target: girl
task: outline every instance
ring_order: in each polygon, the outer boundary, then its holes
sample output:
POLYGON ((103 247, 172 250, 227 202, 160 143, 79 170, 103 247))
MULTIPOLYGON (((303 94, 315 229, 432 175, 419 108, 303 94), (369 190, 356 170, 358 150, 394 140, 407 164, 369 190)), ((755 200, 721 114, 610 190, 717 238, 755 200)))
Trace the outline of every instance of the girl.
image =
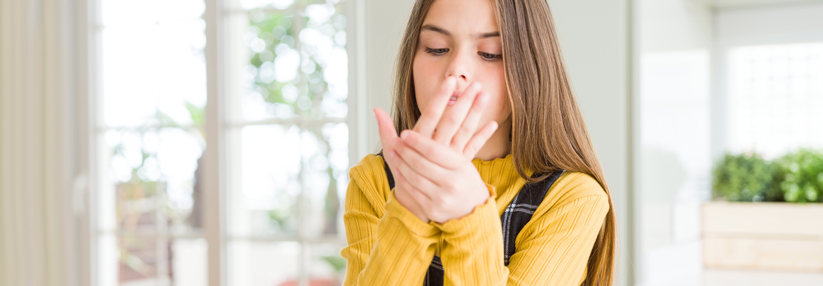
POLYGON ((546 0, 418 0, 413 9, 398 56, 394 106, 394 124, 385 112, 375 108, 383 150, 379 154, 367 156, 351 169, 344 216, 348 245, 340 253, 348 262, 345 285, 611 285, 615 276, 616 222, 610 193, 570 87, 546 0))

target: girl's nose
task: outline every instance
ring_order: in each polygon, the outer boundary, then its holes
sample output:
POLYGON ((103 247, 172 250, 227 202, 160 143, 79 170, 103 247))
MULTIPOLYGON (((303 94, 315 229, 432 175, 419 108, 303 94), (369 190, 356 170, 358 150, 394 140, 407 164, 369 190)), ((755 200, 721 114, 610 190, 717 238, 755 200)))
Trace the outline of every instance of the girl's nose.
POLYGON ((446 76, 453 76, 457 77, 457 82, 458 88, 465 87, 472 80, 470 77, 470 71, 472 70, 470 61, 471 61, 470 55, 467 55, 466 52, 458 51, 454 56, 448 68, 446 76))

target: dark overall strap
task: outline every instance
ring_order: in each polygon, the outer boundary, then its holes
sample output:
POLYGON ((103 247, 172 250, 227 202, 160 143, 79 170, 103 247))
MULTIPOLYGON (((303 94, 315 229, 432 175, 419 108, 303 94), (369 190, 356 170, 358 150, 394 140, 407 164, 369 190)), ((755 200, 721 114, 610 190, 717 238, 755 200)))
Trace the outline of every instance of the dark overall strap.
MULTIPOLYGON (((527 183, 520 191, 504 212, 501 218, 504 242, 504 265, 508 266, 510 257, 515 251, 515 243, 517 236, 525 225, 527 224, 545 196, 548 190, 554 183, 565 171, 563 170, 558 170, 544 180, 534 183, 527 183)), ((444 270, 440 257, 435 255, 427 271, 424 283, 427 286, 440 286, 444 284, 444 270)), ((384 169, 386 173, 390 189, 394 189, 395 185, 393 176, 387 164, 384 159, 384 169)), ((531 177, 538 177, 542 174, 535 174, 531 177)))
MULTIPOLYGON (((509 205, 506 209, 501 217, 504 243, 504 264, 508 267, 510 258, 515 252, 515 242, 518 235, 523 228, 530 220, 540 204, 543 200, 548 190, 554 183, 565 171, 559 169, 543 180, 535 183, 527 183, 509 205)), ((531 177, 538 177, 541 175, 538 174, 531 177)))

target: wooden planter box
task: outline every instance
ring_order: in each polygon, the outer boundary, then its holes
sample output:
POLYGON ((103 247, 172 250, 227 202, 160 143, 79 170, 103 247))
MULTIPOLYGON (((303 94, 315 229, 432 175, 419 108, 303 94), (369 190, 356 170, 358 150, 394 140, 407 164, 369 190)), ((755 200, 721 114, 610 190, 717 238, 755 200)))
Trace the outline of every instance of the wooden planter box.
POLYGON ((746 203, 710 202, 703 205, 702 212, 702 242, 704 267, 739 268, 759 270, 779 270, 823 272, 823 204, 765 203, 746 203))

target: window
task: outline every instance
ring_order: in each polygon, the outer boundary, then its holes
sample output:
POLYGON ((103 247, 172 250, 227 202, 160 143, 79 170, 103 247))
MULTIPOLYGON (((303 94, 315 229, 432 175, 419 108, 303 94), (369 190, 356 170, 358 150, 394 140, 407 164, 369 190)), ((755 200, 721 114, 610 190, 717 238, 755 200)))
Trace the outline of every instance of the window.
POLYGON ((345 242, 342 226, 342 200, 347 184, 349 160, 347 114, 348 77, 345 4, 334 1, 246 1, 230 6, 223 14, 227 39, 226 56, 230 71, 225 130, 228 154, 227 227, 228 234, 227 249, 228 280, 230 285, 278 285, 298 278, 311 280, 315 283, 340 283, 346 262, 338 255, 345 242))
POLYGON ((100 64, 96 144, 97 148, 96 219, 96 278, 98 285, 207 285, 208 248, 225 247, 225 266, 220 275, 230 285, 291 285, 311 281, 313 285, 339 285, 346 263, 338 253, 345 244, 342 220, 342 200, 347 184, 349 160, 348 97, 348 65, 345 2, 332 0, 260 0, 226 1, 218 10, 217 24, 203 19, 207 4, 203 0, 155 1, 98 0, 100 18, 94 32, 100 64), (207 121, 207 67, 215 66, 205 54, 207 30, 220 23, 223 37, 218 60, 227 68, 219 76, 225 121, 207 121), (204 216, 203 165, 205 152, 222 152, 225 187, 219 189, 225 213, 215 216, 204 216), (226 243, 208 244, 203 229, 210 217, 225 218, 223 233, 226 243), (218 130, 225 143, 223 151, 207 149, 205 130, 218 130))
POLYGON ((777 157, 801 147, 818 148, 823 147, 823 132, 819 132, 823 124, 823 58, 823 43, 796 43, 790 44, 734 47, 728 50, 728 99, 729 149, 733 152, 755 151, 769 158, 777 157))
POLYGON ((102 0, 100 4, 101 18, 95 34, 99 41, 101 70, 97 138, 100 178, 97 194, 97 269, 99 285, 205 285, 207 246, 201 230, 202 220, 197 175, 202 168, 199 160, 206 146, 203 136, 203 112, 206 102, 205 23, 201 17, 205 3, 196 0, 176 1, 169 4, 162 1, 124 1, 102 0))

